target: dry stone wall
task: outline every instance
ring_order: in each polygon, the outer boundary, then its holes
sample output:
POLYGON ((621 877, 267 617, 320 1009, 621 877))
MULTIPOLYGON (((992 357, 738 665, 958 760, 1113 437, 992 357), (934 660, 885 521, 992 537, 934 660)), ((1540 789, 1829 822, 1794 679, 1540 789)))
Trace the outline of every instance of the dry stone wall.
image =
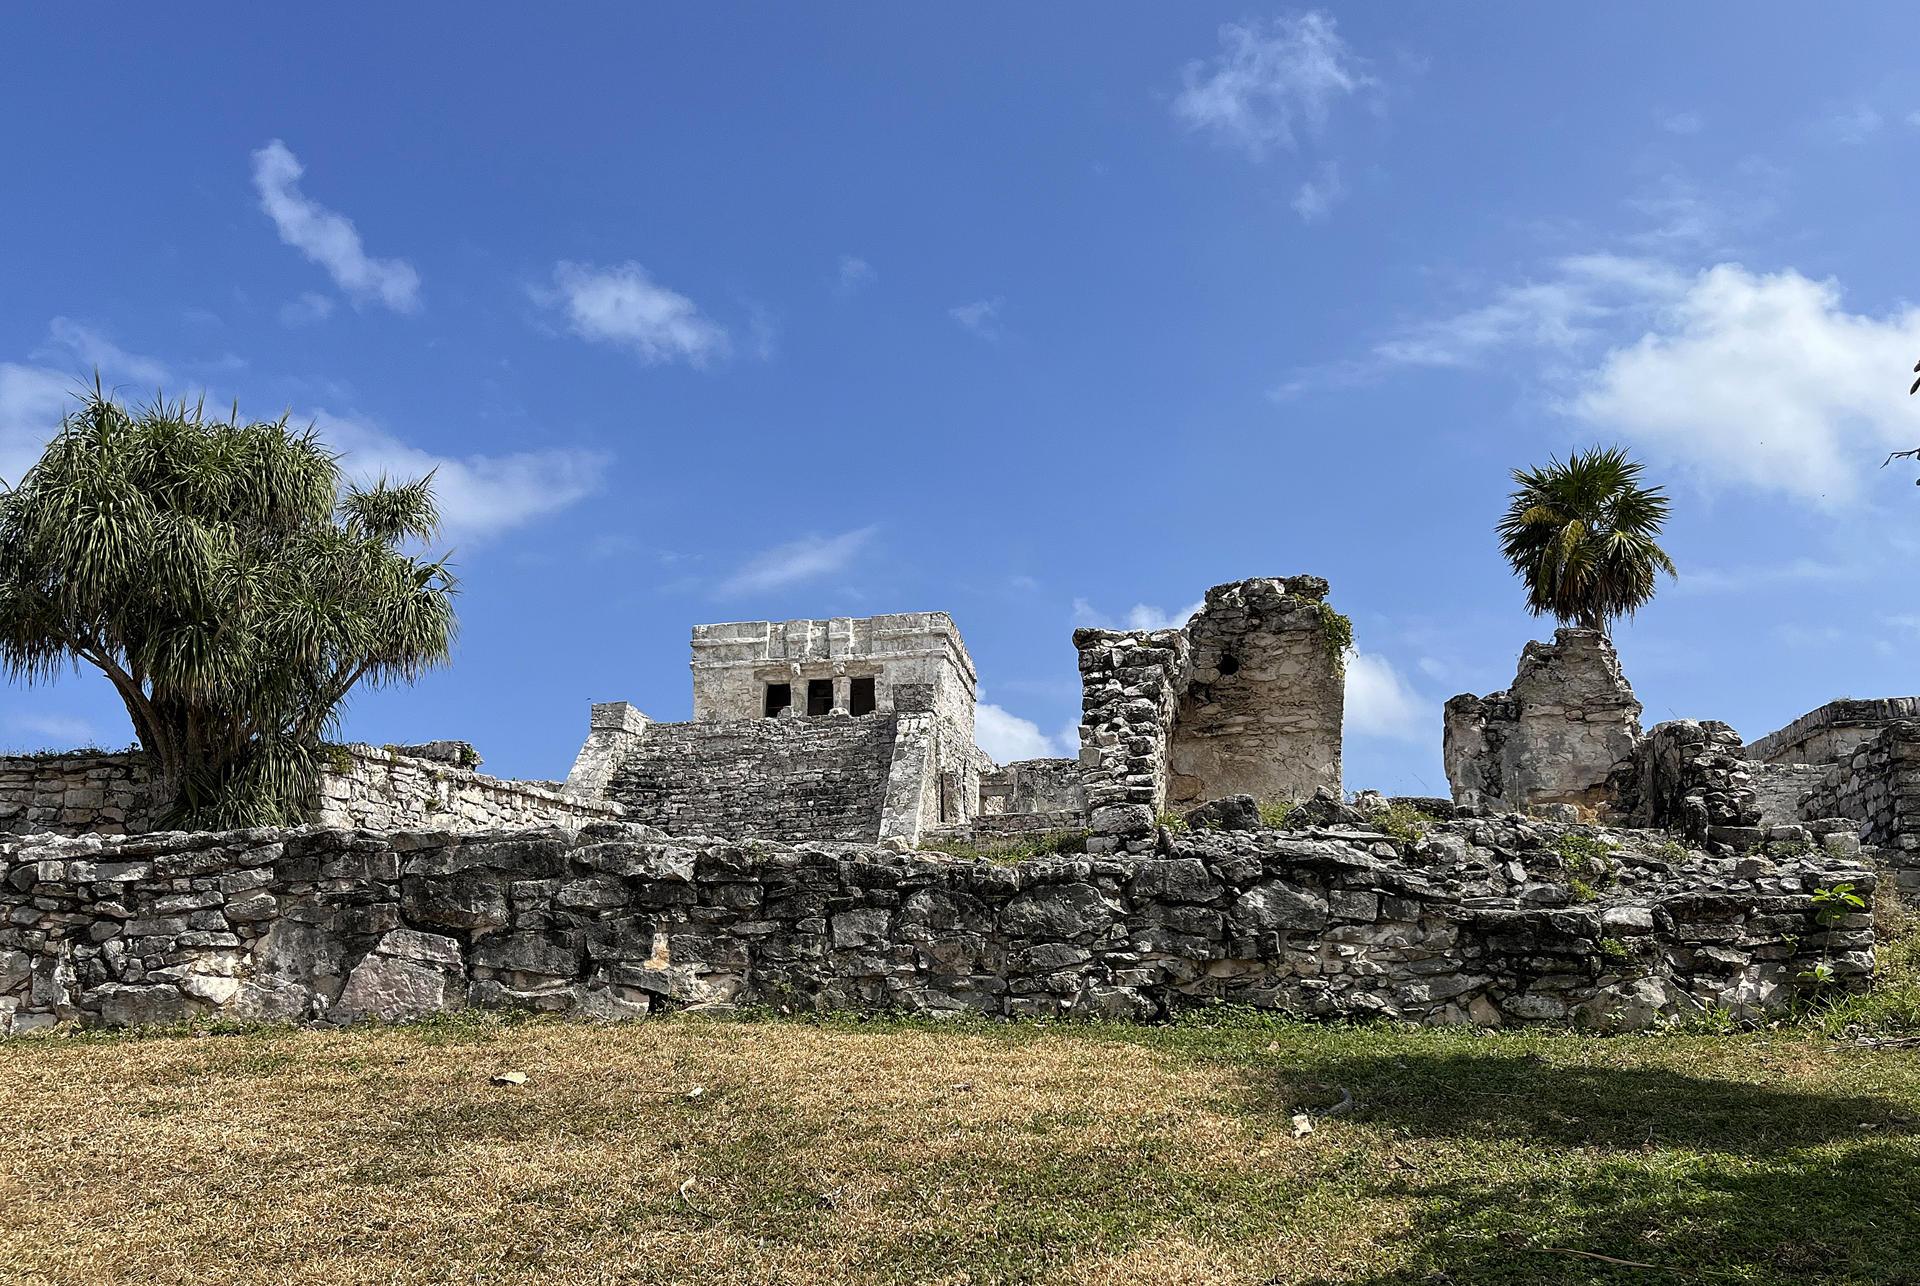
POLYGON ((1826 704, 1802 716, 1777 731, 1754 741, 1746 750, 1746 758, 1772 764, 1831 764, 1847 760, 1854 751, 1873 739, 1890 723, 1920 719, 1920 697, 1894 697, 1870 699, 1843 698, 1826 704))
MULTIPOLYGON (((421 758, 363 745, 334 747, 322 774, 316 817, 324 825, 388 830, 429 827, 468 831, 518 826, 578 825, 620 817, 618 805, 539 784, 499 779, 452 765, 443 758, 421 758)), ((145 757, 137 752, 0 757, 0 833, 78 835, 140 834, 153 830, 159 821, 145 757)))
POLYGON ((378 830, 442 828, 460 832, 555 825, 577 826, 619 818, 622 810, 615 804, 531 783, 494 778, 435 759, 416 757, 368 746, 344 746, 322 778, 318 823, 329 826, 378 830))
POLYGON ((154 809, 144 758, 137 753, 76 752, 71 754, 0 757, 0 833, 111 834, 141 833, 151 828, 154 809))
POLYGON ((1577 867, 1605 888, 1597 901, 1580 901, 1562 827, 1510 817, 1443 824, 1412 845, 1363 827, 1159 835, 1151 852, 993 865, 828 841, 796 845, 676 837, 639 825, 465 835, 310 829, 0 842, 0 1028, 19 1032, 62 1021, 121 1026, 210 1016, 303 1020, 408 1019, 469 1007, 519 1007, 618 1018, 697 1003, 750 1002, 804 1009, 874 1008, 1014 1017, 1157 1017, 1213 1000, 1327 1016, 1377 1015, 1490 1025, 1559 1019, 1626 1027, 1718 1006, 1751 1016, 1790 1000, 1796 975, 1826 962, 1842 987, 1860 986, 1872 970, 1872 920, 1864 913, 1821 924, 1812 893, 1843 880, 1870 891, 1870 871, 1820 852, 1668 861, 1603 832, 1616 854, 1577 867))
POLYGON ((1081 779, 1093 835, 1088 848, 1095 853, 1151 851, 1156 816, 1165 804, 1171 728, 1187 666, 1187 638, 1182 630, 1120 632, 1085 627, 1074 632, 1083 692, 1081 779))
POLYGON ((1844 817, 1858 822, 1862 839, 1878 848, 1903 891, 1920 894, 1920 722, 1900 721, 1887 726, 1826 771, 1822 782, 1802 805, 1803 814, 1844 817))
POLYGON ((1615 808, 1634 826, 1678 830, 1694 841, 1744 845, 1760 837, 1755 829, 1762 820, 1758 796, 1752 785, 1752 765, 1743 758, 1741 738, 1729 725, 1716 721, 1675 720, 1658 724, 1634 746, 1629 760, 1615 771, 1612 786, 1615 808))

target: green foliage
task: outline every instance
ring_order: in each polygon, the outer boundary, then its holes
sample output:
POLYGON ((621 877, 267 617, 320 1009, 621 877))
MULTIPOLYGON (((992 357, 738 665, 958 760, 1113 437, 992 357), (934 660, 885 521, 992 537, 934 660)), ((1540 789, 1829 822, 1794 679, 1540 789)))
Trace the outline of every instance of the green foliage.
POLYGON ((339 706, 355 685, 405 682, 446 661, 454 627, 452 579, 444 562, 418 561, 399 546, 431 538, 439 524, 429 479, 344 487, 336 461, 311 430, 293 430, 288 423, 209 419, 198 406, 160 401, 130 411, 95 385, 17 487, 0 495, 0 670, 27 682, 46 681, 81 661, 103 672, 122 699, 176 825, 211 828, 291 823, 308 813, 339 706))
POLYGON ((1173 834, 1185 834, 1190 832, 1191 826, 1184 818, 1170 810, 1162 809, 1156 814, 1155 821, 1157 826, 1173 834))
POLYGON ((1258 803, 1258 813, 1262 826, 1272 829, 1283 829, 1292 815, 1299 807, 1298 801, 1288 800, 1263 800, 1258 803))
POLYGON ((1810 900, 1815 908, 1815 919, 1824 927, 1833 927, 1850 914, 1865 908, 1866 903, 1863 897, 1855 891, 1855 885, 1849 881, 1834 886, 1817 888, 1810 900))
POLYGON ((1353 645, 1353 628, 1351 619, 1333 608, 1323 600, 1316 604, 1324 645, 1337 672, 1344 673, 1346 657, 1353 645))
POLYGON ((1089 832, 1085 830, 1065 830, 1022 836, 1012 836, 980 842, 935 837, 922 840, 921 850, 934 851, 965 860, 976 860, 999 864, 1013 864, 1045 857, 1084 852, 1089 832))
POLYGON ((1369 817, 1370 824, 1396 839, 1408 844, 1417 843, 1438 819, 1415 806, 1404 801, 1393 801, 1383 810, 1369 817))
POLYGON ((1603 960, 1615 964, 1623 964, 1632 958, 1632 954, 1624 942, 1617 938, 1602 938, 1598 944, 1599 953, 1603 960))
POLYGON ((1632 614, 1654 596, 1657 573, 1676 574, 1672 561, 1657 542, 1671 505, 1662 488, 1639 485, 1643 467, 1619 449, 1594 448, 1538 468, 1513 471, 1516 488, 1497 528, 1504 555, 1525 584, 1529 612, 1603 631, 1615 617, 1632 614))
POLYGON ((1677 864, 1686 861, 1689 856, 1689 852, 1685 846, 1673 840, 1669 839, 1660 844, 1654 851, 1654 855, 1666 862, 1677 864))

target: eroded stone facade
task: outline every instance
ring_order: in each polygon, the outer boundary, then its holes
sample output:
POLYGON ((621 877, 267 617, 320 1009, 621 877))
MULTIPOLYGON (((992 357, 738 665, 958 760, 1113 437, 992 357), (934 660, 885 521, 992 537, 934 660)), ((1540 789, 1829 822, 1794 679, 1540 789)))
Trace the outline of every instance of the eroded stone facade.
POLYGON ((1186 627, 1188 665, 1174 717, 1169 752, 1167 803, 1177 808, 1233 794, 1251 794, 1257 799, 1298 802, 1322 788, 1340 791, 1345 687, 1343 641, 1334 630, 1326 602, 1329 584, 1317 576, 1239 581, 1210 589, 1202 607, 1186 627))
POLYGON ((1539 805, 1565 805, 1597 811, 1613 802, 1609 782, 1616 768, 1628 760, 1640 735, 1641 706, 1623 675, 1615 649, 1605 635, 1592 629, 1560 628, 1552 643, 1530 641, 1523 651, 1514 683, 1507 690, 1483 696, 1459 695, 1446 702, 1443 731, 1443 759, 1455 803, 1488 812, 1525 809, 1539 805))

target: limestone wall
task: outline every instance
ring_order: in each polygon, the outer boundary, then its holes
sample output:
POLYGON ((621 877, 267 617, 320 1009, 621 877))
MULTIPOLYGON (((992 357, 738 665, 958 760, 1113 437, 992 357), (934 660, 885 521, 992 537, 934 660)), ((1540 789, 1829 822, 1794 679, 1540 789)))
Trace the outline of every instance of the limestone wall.
POLYGON ((1081 775, 1093 838, 1089 842, 1090 852, 1150 852, 1156 814, 1165 806, 1171 729, 1187 668, 1188 639, 1182 630, 1124 632, 1083 628, 1073 632, 1083 689, 1081 775))
POLYGON ((1639 735, 1641 707, 1625 679, 1610 640, 1597 631, 1561 627, 1552 643, 1530 641, 1523 650, 1515 681, 1508 690, 1481 697, 1463 693, 1446 702, 1443 735, 1443 759, 1455 803, 1485 811, 1522 810, 1536 804, 1565 804, 1596 811, 1610 804, 1609 780, 1616 767, 1629 759, 1639 735))
POLYGON ((0 833, 115 834, 139 833, 152 828, 153 806, 144 757, 136 752, 108 753, 80 753, 0 757, 0 833))
POLYGON ((1844 761, 1891 723, 1920 718, 1920 697, 1895 697, 1874 699, 1840 699, 1821 706, 1771 734, 1757 739, 1747 747, 1747 758, 1774 764, 1831 764, 1844 761))
MULTIPOLYGON (((1717 721, 1675 720, 1656 725, 1634 746, 1626 764, 1616 770, 1611 786, 1614 806, 1634 826, 1678 830, 1693 840, 1743 846, 1757 836, 1746 833, 1763 820, 1757 795, 1752 785, 1752 765, 1742 757, 1741 737, 1728 725, 1717 721)), ((1797 812, 1775 820, 1797 821, 1797 812)))
POLYGON ((1026 814, 1063 811, 1085 813, 1085 792, 1081 781, 1079 760, 1064 758, 1043 758, 1013 762, 982 773, 981 780, 981 813, 986 814, 1026 814))
POLYGON ((1166 802, 1176 809, 1237 793, 1267 800, 1304 800, 1322 788, 1340 792, 1344 691, 1342 642, 1328 630, 1327 581, 1315 576, 1247 580, 1214 587, 1186 629, 1190 661, 1172 726, 1166 802))
POLYGON ((1840 762, 1830 766, 1802 807, 1803 815, 1843 817, 1859 822, 1861 838, 1878 847, 1902 888, 1920 894, 1920 721, 1889 724, 1840 762))
MULTIPOLYGON (((611 770, 606 797, 624 807, 627 818, 681 834, 734 834, 771 839, 809 838, 872 841, 879 839, 901 716, 877 715, 789 720, 747 719, 716 723, 652 723, 611 770)), ((924 808, 915 776, 913 817, 924 808)))
MULTIPOLYGON (((443 828, 464 831, 516 826, 578 825, 617 818, 621 810, 606 801, 574 795, 539 784, 494 778, 435 759, 415 757, 363 745, 333 747, 321 778, 317 818, 322 824, 373 829, 443 828)), ((144 756, 136 752, 0 757, 0 833, 79 835, 139 834, 158 825, 144 756)))
POLYGON ((414 757, 364 745, 343 746, 323 776, 317 821, 322 825, 377 830, 436 828, 462 832, 516 827, 573 826, 619 818, 622 809, 606 800, 575 795, 532 783, 499 779, 433 759, 414 757))
POLYGON ((1796 976, 1824 958, 1843 987, 1860 985, 1872 967, 1871 917, 1861 913, 1827 929, 1815 921, 1812 890, 1845 880, 1871 890, 1869 871, 1823 855, 1671 860, 1624 851, 1583 874, 1606 885, 1598 901, 1578 902, 1554 826, 1512 818, 1445 824, 1411 847, 1375 831, 1211 832, 1175 838, 1159 853, 992 865, 829 842, 796 846, 670 837, 653 828, 603 824, 578 832, 380 834, 314 829, 0 843, 0 1030, 24 1031, 58 1021, 109 1025, 169 1022, 197 1016, 337 1021, 410 1018, 472 1006, 518 1006, 614 1018, 699 1002, 755 1002, 801 1009, 877 1008, 1019 1017, 1086 1015, 1150 1018, 1214 1000, 1313 1014, 1495 1024, 1566 1019, 1626 1027, 1722 1004, 1749 1016, 1787 1002, 1796 976))

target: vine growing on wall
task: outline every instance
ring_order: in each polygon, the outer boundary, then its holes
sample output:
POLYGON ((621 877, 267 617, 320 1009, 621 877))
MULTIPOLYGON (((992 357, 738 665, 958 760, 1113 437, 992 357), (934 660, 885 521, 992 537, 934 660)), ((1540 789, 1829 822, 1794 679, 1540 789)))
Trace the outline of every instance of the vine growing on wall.
POLYGON ((1321 627, 1323 642, 1337 674, 1344 674, 1347 654, 1353 646, 1353 628, 1351 619, 1333 608, 1323 600, 1315 604, 1321 627))

